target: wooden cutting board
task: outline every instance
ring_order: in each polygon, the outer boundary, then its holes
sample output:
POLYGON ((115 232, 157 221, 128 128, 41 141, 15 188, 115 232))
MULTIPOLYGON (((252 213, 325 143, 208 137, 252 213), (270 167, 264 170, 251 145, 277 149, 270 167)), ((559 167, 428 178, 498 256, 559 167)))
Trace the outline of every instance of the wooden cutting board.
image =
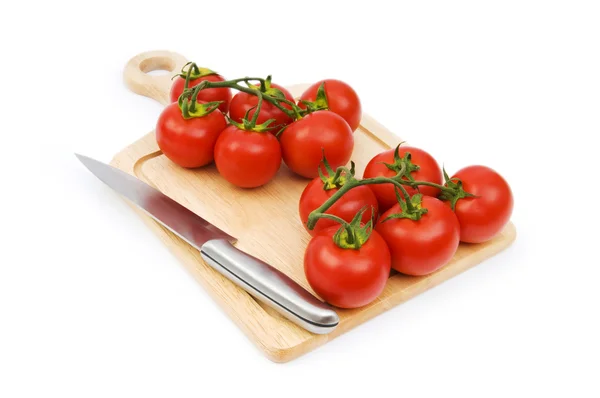
MULTIPOLYGON (((168 160, 159 150, 152 131, 117 154, 111 164, 143 180, 238 239, 239 248, 263 260, 282 271, 314 294, 306 281, 303 270, 303 254, 309 238, 298 217, 298 199, 308 180, 294 176, 283 164, 275 179, 261 188, 248 190, 233 187, 218 175, 214 165, 195 170, 182 169, 168 160)), ((349 331, 358 325, 468 269, 508 247, 516 237, 515 227, 511 222, 500 235, 488 243, 474 245, 462 244, 451 262, 436 273, 423 277, 411 277, 395 273, 390 278, 385 290, 376 301, 360 309, 348 310, 336 309, 341 319, 339 326, 329 335, 315 335, 295 325, 258 301, 204 263, 198 252, 137 208, 132 206, 193 275, 255 344, 274 362, 286 362, 302 355, 349 331)), ((182 55, 166 51, 154 51, 140 54, 129 61, 125 67, 124 79, 129 88, 136 93, 152 98, 166 106, 172 77, 187 61, 182 55), (148 75, 152 70, 168 70, 168 75, 148 75)), ((376 153, 396 146, 401 140, 365 113, 359 128, 355 133, 355 150, 352 158, 356 163, 357 177, 361 176, 367 163, 376 153)), ((299 96, 306 85, 288 87, 294 96, 299 96)))

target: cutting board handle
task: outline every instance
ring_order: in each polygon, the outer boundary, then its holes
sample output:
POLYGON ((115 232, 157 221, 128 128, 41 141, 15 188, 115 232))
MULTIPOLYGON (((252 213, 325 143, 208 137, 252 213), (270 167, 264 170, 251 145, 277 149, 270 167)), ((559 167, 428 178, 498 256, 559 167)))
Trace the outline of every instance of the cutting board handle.
POLYGON ((185 57, 177 53, 168 51, 152 51, 139 54, 131 59, 125 66, 123 78, 126 84, 133 92, 152 98, 164 105, 169 104, 169 93, 172 82, 172 77, 188 62, 185 57), (151 75, 147 73, 156 70, 165 70, 169 73, 161 75, 151 75))

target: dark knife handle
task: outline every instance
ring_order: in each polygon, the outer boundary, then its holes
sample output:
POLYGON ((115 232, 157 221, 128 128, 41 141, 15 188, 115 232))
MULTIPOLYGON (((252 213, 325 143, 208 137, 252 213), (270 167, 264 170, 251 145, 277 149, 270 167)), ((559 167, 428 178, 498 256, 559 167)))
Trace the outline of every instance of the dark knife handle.
POLYGON ((234 247, 229 241, 222 239, 207 241, 200 249, 201 254, 204 260, 219 272, 253 296, 276 310, 289 320, 313 333, 324 334, 331 332, 339 324, 339 318, 336 312, 315 297, 287 276, 268 264, 234 247))

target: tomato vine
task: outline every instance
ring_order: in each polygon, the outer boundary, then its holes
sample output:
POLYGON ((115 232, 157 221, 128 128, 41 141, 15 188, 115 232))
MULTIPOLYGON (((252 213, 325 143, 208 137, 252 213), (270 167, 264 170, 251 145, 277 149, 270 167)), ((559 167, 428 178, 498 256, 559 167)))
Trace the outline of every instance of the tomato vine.
POLYGON ((280 93, 280 95, 270 95, 255 86, 250 82, 256 82, 260 83, 260 87, 267 87, 267 81, 270 81, 270 76, 266 79, 255 77, 245 77, 241 78, 216 82, 204 81, 192 88, 185 88, 180 98, 180 102, 184 98, 191 96, 197 96, 198 92, 204 89, 215 88, 230 88, 253 95, 257 96, 270 103, 275 106, 287 115, 296 120, 308 112, 300 108, 292 101, 286 99, 282 92, 274 88, 270 89, 280 93), (292 109, 290 110, 281 104, 289 105, 292 109), (239 83, 246 83, 246 86, 239 83))
POLYGON ((401 208, 401 212, 393 215, 388 218, 408 218, 417 222, 428 210, 421 206, 422 194, 410 196, 406 190, 405 185, 416 189, 420 186, 432 186, 441 190, 440 198, 450 201, 453 210, 457 201, 462 198, 475 196, 464 190, 460 181, 452 181, 444 170, 446 182, 442 185, 427 181, 417 181, 409 174, 413 171, 418 170, 418 166, 412 164, 409 153, 402 158, 397 154, 401 143, 396 147, 394 156, 395 162, 386 166, 398 173, 393 177, 379 177, 360 179, 354 178, 354 172, 343 166, 337 168, 335 175, 338 181, 341 174, 345 176, 343 183, 337 186, 338 191, 320 206, 309 214, 307 224, 307 229, 312 230, 319 218, 345 194, 349 191, 359 186, 381 184, 394 184, 397 200, 401 208))

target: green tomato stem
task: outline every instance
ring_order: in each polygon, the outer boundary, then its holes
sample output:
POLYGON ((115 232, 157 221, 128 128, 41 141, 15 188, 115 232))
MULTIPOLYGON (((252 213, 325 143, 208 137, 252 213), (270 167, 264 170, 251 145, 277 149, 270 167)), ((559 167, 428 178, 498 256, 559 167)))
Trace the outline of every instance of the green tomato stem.
POLYGON ((210 88, 230 88, 253 95, 258 96, 260 92, 263 96, 263 99, 275 106, 291 118, 297 119, 300 114, 301 117, 301 109, 292 101, 286 100, 288 99, 277 98, 262 92, 261 89, 256 89, 244 86, 238 83, 244 82, 250 84, 251 81, 255 81, 260 83, 261 87, 266 87, 266 80, 262 78, 249 77, 242 78, 218 82, 214 82, 204 81, 199 85, 194 88, 198 88, 197 92, 203 89, 210 88), (292 106, 291 110, 285 107, 280 103, 282 103, 292 106))
POLYGON ((338 168, 336 171, 332 180, 335 181, 339 181, 340 177, 342 173, 342 172, 346 171, 347 174, 345 175, 350 175, 349 171, 346 168, 342 167, 338 167, 338 168))
POLYGON ((341 224, 343 228, 347 231, 347 240, 349 244, 354 245, 356 241, 355 232, 351 225, 343 219, 337 216, 330 214, 320 213, 315 215, 316 219, 322 218, 324 219, 328 219, 332 220, 341 224))
POLYGON ((446 186, 437 184, 432 182, 424 181, 415 181, 411 182, 407 181, 402 183, 405 185, 414 186, 429 186, 437 188, 444 192, 449 192, 453 191, 452 189, 446 186))
POLYGON ((259 89, 257 93, 258 101, 251 123, 251 127, 254 128, 256 125, 261 108, 262 107, 263 99, 264 94, 259 89))
POLYGON ((318 208, 311 212, 308 218, 307 225, 309 231, 313 229, 321 213, 325 212, 347 192, 359 186, 378 184, 391 183, 398 187, 404 196, 405 200, 410 201, 410 198, 404 186, 398 180, 402 178, 405 171, 405 167, 404 164, 402 168, 396 176, 392 178, 382 177, 377 177, 368 179, 358 180, 353 177, 349 177, 344 185, 333 195, 318 208))
POLYGON ((348 227, 349 223, 345 221, 345 220, 337 216, 330 214, 324 213, 320 213, 315 215, 315 218, 320 218, 329 219, 337 222, 341 224, 346 227, 347 225, 348 227))
POLYGON ((340 249, 350 249, 359 250, 368 240, 372 231, 372 218, 364 227, 360 225, 363 215, 366 210, 366 206, 357 213, 351 222, 349 222, 337 216, 324 213, 320 213, 315 217, 320 218, 330 219, 342 225, 336 232, 333 237, 333 241, 340 249))
POLYGON ((335 174, 343 172, 350 176, 337 192, 319 207, 309 214, 307 225, 309 231, 313 229, 318 219, 334 204, 347 192, 359 186, 391 183, 400 190, 409 213, 415 210, 414 204, 410 201, 410 196, 404 187, 406 185, 414 188, 420 186, 430 186, 435 187, 448 194, 456 194, 456 189, 430 182, 424 181, 408 181, 403 179, 407 167, 403 163, 397 175, 391 178, 383 177, 377 177, 360 180, 353 178, 346 167, 338 167, 335 174))
POLYGON ((184 85, 184 91, 189 88, 189 83, 191 76, 192 69, 191 64, 187 71, 186 76, 185 82, 184 85))

